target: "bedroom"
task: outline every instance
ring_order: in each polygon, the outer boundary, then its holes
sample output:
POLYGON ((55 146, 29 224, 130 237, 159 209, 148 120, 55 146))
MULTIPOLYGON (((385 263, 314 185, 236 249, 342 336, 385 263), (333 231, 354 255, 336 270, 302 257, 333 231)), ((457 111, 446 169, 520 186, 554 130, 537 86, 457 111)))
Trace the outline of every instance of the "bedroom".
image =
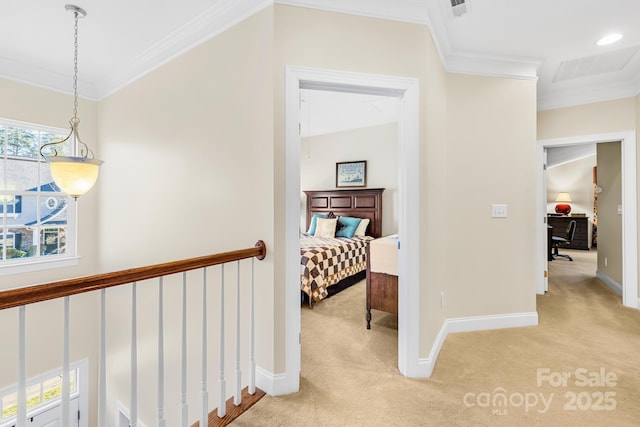
MULTIPOLYGON (((354 238, 362 235, 365 228, 367 236, 386 236, 398 233, 398 98, 320 90, 305 89, 300 91, 301 100, 300 203, 300 232, 315 232, 313 213, 307 213, 307 191, 383 189, 381 196, 381 218, 371 213, 361 213, 365 217, 371 215, 373 222, 369 224, 361 223, 363 230, 359 230, 354 238), (365 173, 364 182, 356 186, 342 184, 338 187, 336 180, 337 162, 364 161, 365 173)), ((359 261, 348 261, 354 264, 348 274, 346 269, 340 272, 340 279, 349 274, 353 283, 364 277, 365 242, 352 242, 354 255, 359 261)), ((322 280, 322 274, 317 281, 304 278, 304 274, 309 275, 308 269, 303 273, 303 284, 310 295, 309 283, 314 286, 322 280)), ((353 284, 346 280, 338 286, 327 286, 331 295, 339 288, 353 284)), ((318 299, 318 290, 309 302, 309 297, 303 290, 303 299, 309 303, 318 299)), ((301 245, 319 245, 319 241, 307 238, 301 245)), ((346 234, 336 230, 337 236, 353 237, 350 232, 346 234)), ((332 275, 332 283, 339 279, 336 275, 332 275)), ((327 215, 321 208, 317 215, 327 215)), ((321 293, 325 293, 325 285, 321 284, 321 293)))
MULTIPOLYGON (((301 89, 300 94, 300 135, 300 211, 301 251, 303 259, 301 294, 304 308, 300 315, 325 299, 324 295, 310 289, 310 284, 316 285, 316 279, 312 278, 307 263, 313 268, 314 262, 304 256, 313 256, 315 251, 307 252, 306 245, 317 244, 318 240, 310 237, 323 219, 312 220, 314 214, 309 212, 313 203, 309 198, 323 202, 323 192, 337 190, 347 194, 351 190, 367 192, 382 189, 381 194, 372 192, 372 197, 381 201, 381 218, 371 224, 367 220, 361 221, 353 239, 358 239, 366 226, 367 239, 373 235, 388 236, 398 233, 398 119, 399 99, 387 96, 369 95, 323 90, 301 89), (365 161, 365 181, 355 187, 349 184, 339 186, 337 182, 337 163, 365 161)), ((338 274, 332 274, 331 286, 325 286, 324 279, 318 281, 330 297, 351 286, 361 287, 362 296, 356 299, 360 306, 349 307, 355 312, 362 313, 362 327, 365 328, 365 308, 366 298, 364 294, 366 269, 365 250, 369 240, 354 242, 348 238, 344 244, 350 245, 353 258, 347 258, 349 269, 340 269, 338 274)), ((354 195, 352 207, 355 209, 358 202, 368 195, 354 195)), ((336 230, 332 235, 350 237, 336 230)), ((397 330, 397 318, 389 325, 397 330)), ((325 271, 317 277, 330 276, 325 271)), ((374 319, 381 316, 374 311, 374 319)), ((322 209, 317 215, 326 215, 322 209)), ((372 214, 368 211, 361 216, 372 214)))

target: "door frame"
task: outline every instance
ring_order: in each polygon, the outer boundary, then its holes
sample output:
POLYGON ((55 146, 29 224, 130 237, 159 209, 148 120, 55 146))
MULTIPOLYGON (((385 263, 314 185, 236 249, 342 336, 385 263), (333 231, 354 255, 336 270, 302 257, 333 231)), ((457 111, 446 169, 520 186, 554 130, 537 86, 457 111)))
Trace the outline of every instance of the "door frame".
POLYGON ((299 376, 301 363, 300 336, 299 235, 300 209, 300 137, 299 132, 300 102, 300 89, 319 89, 400 97, 400 102, 398 146, 399 152, 399 227, 398 232, 402 246, 399 255, 398 368, 403 375, 410 377, 425 376, 419 360, 419 326, 420 322, 419 301, 419 164, 418 160, 419 144, 419 85, 417 79, 367 74, 342 71, 286 66, 285 97, 285 280, 287 284, 285 292, 285 319, 286 381, 290 390, 296 392, 299 388, 299 376))
POLYGON ((622 218, 622 302, 624 306, 639 309, 638 286, 638 279, 637 196, 637 186, 636 131, 624 131, 553 139, 537 140, 537 186, 538 218, 536 222, 537 238, 538 243, 537 258, 538 271, 545 273, 537 275, 536 288, 537 294, 545 294, 545 276, 547 269, 546 198, 543 182, 546 177, 543 160, 545 148, 576 145, 588 143, 621 142, 622 218))

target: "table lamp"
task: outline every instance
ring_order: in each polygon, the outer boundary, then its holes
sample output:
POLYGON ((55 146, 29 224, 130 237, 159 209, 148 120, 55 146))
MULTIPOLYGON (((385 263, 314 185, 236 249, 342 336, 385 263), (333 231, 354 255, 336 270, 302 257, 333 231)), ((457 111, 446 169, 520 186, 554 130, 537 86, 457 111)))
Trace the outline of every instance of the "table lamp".
POLYGON ((571 206, 567 202, 572 202, 570 195, 566 192, 560 192, 554 201, 559 202, 566 202, 564 203, 560 203, 556 204, 555 209, 556 213, 560 214, 567 215, 571 212, 571 206))

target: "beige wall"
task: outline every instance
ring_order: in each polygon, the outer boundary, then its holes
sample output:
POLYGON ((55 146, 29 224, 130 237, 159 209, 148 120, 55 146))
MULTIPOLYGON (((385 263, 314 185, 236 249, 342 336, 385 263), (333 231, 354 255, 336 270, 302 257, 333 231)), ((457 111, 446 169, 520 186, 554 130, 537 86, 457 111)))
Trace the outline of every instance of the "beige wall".
POLYGON ((536 182, 535 166, 536 82, 527 80, 514 80, 463 75, 450 75, 448 79, 447 196, 446 206, 448 235, 446 241, 449 289, 447 293, 446 317, 451 318, 514 313, 534 312, 536 308, 535 295, 535 202, 536 182), (491 205, 495 203, 508 205, 508 218, 491 219, 491 205))
POLYGON ((537 139, 546 139, 570 137, 632 130, 636 130, 636 116, 634 98, 622 99, 538 112, 537 139))
MULTIPOLYGON (((0 78, 0 117, 15 120, 51 126, 66 129, 73 112, 73 97, 0 78)), ((78 200, 78 252, 80 256, 77 266, 52 269, 35 272, 0 276, 0 290, 9 289, 96 273, 97 255, 97 223, 99 182, 92 191, 78 200)), ((27 378, 31 377, 62 367, 63 311, 62 300, 31 305, 26 310, 27 338, 27 378)), ((71 340, 70 360, 76 361, 90 358, 89 368, 93 376, 97 371, 97 343, 96 339, 97 325, 97 301, 95 293, 70 298, 71 335, 83 339, 71 340)), ((0 388, 17 383, 17 309, 0 311, 0 324, 5 326, 6 335, 2 342, 0 354, 0 388)), ((77 116, 81 119, 80 135, 99 156, 99 147, 97 140, 96 103, 80 99, 77 116)), ((95 381, 89 385, 94 396, 97 389, 95 381)), ((95 404, 90 410, 95 414, 95 404)))
POLYGON ((597 144, 597 156, 598 162, 597 179, 598 185, 602 190, 598 195, 598 272, 602 273, 622 286, 622 215, 618 213, 618 208, 622 202, 621 159, 621 142, 616 142, 597 144))
MULTIPOLYGON (((105 163, 101 196, 100 247, 103 270, 114 270, 250 247, 260 238, 267 243, 268 255, 264 261, 256 262, 257 316, 256 344, 258 365, 273 372, 274 298, 273 284, 274 260, 273 140, 272 67, 272 8, 267 8, 144 77, 101 102, 99 110, 100 132, 105 163)), ((117 289, 109 297, 109 330, 118 332, 109 334, 110 389, 128 406, 128 369, 123 373, 119 360, 127 355, 131 289, 117 289)), ((157 284, 140 285, 140 312, 155 314, 141 318, 138 335, 145 338, 139 349, 140 363, 139 380, 146 390, 154 389, 156 382, 155 352, 157 284)), ((188 393, 190 406, 198 409, 200 390, 201 278, 197 274, 189 276, 188 316, 189 352, 188 393)), ((168 279, 165 308, 167 364, 179 362, 180 295, 179 280, 168 279)), ((174 403, 166 407, 167 425, 178 425, 176 398, 179 387, 179 372, 173 369, 167 375, 167 392, 174 403)), ((156 408, 154 393, 142 393, 140 397, 139 419, 152 426, 156 408)), ((210 366, 218 366, 217 308, 214 304, 210 310, 210 366)), ((231 326, 227 331, 227 378, 234 378, 233 331, 231 326)), ((225 271, 228 277, 227 304, 234 307, 235 266, 225 271)), ((218 294, 220 268, 210 268, 210 298, 218 294)), ((216 371, 210 373, 210 406, 217 407, 216 371)), ((234 311, 228 310, 227 325, 234 325, 234 311)), ((247 314, 249 300, 244 294, 242 310, 247 314)), ((243 290, 248 286, 249 274, 244 271, 243 290)), ((115 403, 110 401, 110 415, 115 403)))
POLYGON ((420 100, 420 115, 419 132, 425 142, 421 143, 419 160, 420 180, 420 197, 419 204, 421 213, 419 234, 420 250, 420 327, 421 339, 419 353, 422 357, 428 356, 445 320, 445 311, 440 305, 440 292, 449 282, 449 272, 446 260, 448 255, 443 250, 449 231, 448 227, 442 226, 448 222, 448 211, 441 208, 447 204, 448 184, 446 179, 449 159, 447 149, 447 113, 448 109, 447 88, 447 76, 430 32, 427 36, 426 64, 428 76, 426 80, 421 81, 421 89, 424 95, 420 100))
MULTIPOLYGON (((300 181, 302 190, 330 190, 336 188, 336 162, 359 160, 367 160, 367 172, 366 183, 368 188, 385 188, 382 206, 383 210, 382 235, 388 235, 398 233, 398 123, 392 123, 377 126, 305 138, 301 139, 301 174, 300 181)), ((306 231, 306 195, 301 192, 301 230, 306 231)))

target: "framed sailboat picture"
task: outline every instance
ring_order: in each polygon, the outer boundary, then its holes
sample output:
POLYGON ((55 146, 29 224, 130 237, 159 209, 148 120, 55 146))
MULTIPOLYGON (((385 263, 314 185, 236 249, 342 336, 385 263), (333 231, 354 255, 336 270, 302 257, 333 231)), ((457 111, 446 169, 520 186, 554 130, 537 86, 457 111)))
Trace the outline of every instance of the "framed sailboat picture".
POLYGON ((366 161, 353 161, 349 162, 340 162, 336 163, 336 188, 347 187, 366 187, 366 161))

